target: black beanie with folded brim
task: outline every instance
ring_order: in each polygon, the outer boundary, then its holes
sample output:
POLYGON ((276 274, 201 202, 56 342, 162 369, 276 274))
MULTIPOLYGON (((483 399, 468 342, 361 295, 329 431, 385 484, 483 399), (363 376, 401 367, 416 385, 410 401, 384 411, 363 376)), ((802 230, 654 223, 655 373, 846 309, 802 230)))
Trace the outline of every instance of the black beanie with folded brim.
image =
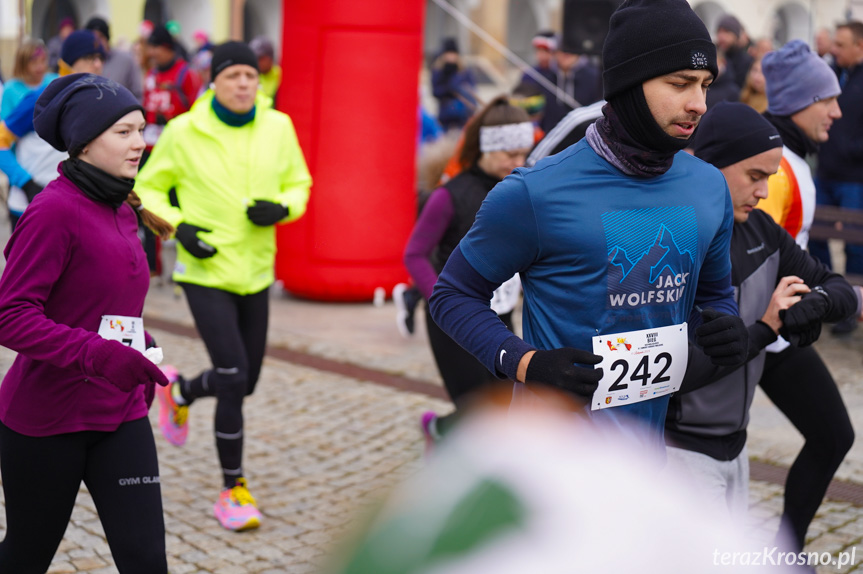
POLYGON ((608 100, 648 80, 681 70, 710 70, 715 78, 718 74, 717 53, 707 28, 686 0, 625 0, 611 16, 608 32, 603 49, 603 73, 604 97, 608 100))
POLYGON ((258 59, 250 46, 242 42, 236 41, 228 41, 217 46, 212 52, 211 65, 211 80, 215 80, 219 73, 231 66, 236 65, 247 65, 259 70, 258 59))
POLYGON ((737 102, 721 102, 714 105, 703 117, 696 131, 692 145, 694 155, 720 169, 775 148, 781 148, 783 144, 780 134, 768 120, 748 105, 737 102))
POLYGON ((101 76, 90 74, 71 74, 54 80, 48 85, 36 101, 33 120, 36 133, 58 151, 69 151, 73 156, 90 142, 95 139, 122 117, 135 110, 144 111, 141 105, 128 89, 118 83, 101 76))

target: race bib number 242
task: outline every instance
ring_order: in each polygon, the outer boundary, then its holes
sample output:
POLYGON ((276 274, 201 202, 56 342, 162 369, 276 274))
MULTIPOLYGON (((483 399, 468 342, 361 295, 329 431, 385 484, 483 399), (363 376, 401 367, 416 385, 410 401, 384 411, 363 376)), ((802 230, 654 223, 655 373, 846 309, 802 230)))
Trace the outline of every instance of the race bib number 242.
POLYGON ((597 366, 603 368, 603 376, 592 399, 591 410, 610 408, 656 398, 679 390, 686 368, 688 356, 687 323, 662 327, 593 337, 593 352, 603 357, 603 361, 597 366))

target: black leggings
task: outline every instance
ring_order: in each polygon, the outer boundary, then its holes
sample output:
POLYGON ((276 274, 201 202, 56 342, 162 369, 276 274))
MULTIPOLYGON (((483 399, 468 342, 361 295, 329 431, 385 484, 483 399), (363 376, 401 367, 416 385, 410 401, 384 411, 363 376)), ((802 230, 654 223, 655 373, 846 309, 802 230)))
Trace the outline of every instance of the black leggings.
MULTIPOLYGON (((480 391, 495 387, 512 388, 512 381, 498 379, 477 359, 446 334, 432 319, 430 313, 426 312, 426 323, 428 336, 434 357, 445 387, 457 410, 453 415, 438 418, 438 432, 444 435, 456 421, 458 411, 464 410, 480 391)), ((508 312, 499 316, 506 326, 512 331, 512 313, 508 312)))
POLYGON ((790 347, 780 353, 767 353, 764 372, 759 384, 767 395, 804 437, 805 443, 789 471, 785 487, 785 500, 780 529, 792 537, 799 551, 803 547, 808 527, 822 501, 834 474, 854 442, 854 432, 847 411, 835 382, 815 349, 790 347))
POLYGON ((268 290, 249 295, 239 295, 213 288, 181 283, 198 330, 206 346, 213 368, 203 372, 180 389, 188 401, 207 396, 217 396, 217 401, 214 425, 216 444, 226 488, 233 486, 238 477, 243 476, 242 463, 243 439, 243 399, 254 391, 260 372, 265 351, 268 322, 268 290))
POLYGON ((149 420, 145 417, 122 425, 114 432, 86 431, 43 437, 31 437, 20 434, 0 423, 0 461, 5 499, 7 526, 5 539, 0 544, 0 571, 19 574, 43 574, 47 571, 67 528, 82 480, 92 496, 116 565, 120 573, 158 574, 167 572, 165 532, 156 448, 149 420))

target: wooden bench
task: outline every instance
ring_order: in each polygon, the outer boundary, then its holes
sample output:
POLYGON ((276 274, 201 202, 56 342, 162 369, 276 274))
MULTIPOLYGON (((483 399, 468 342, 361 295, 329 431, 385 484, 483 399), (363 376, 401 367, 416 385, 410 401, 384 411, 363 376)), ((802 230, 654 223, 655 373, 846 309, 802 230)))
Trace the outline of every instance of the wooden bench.
MULTIPOLYGON (((834 239, 857 245, 863 245, 863 210, 850 209, 831 206, 817 206, 815 211, 813 224, 810 230, 809 239, 827 241, 834 239)), ((852 284, 863 285, 863 275, 845 274, 846 279, 852 284)))

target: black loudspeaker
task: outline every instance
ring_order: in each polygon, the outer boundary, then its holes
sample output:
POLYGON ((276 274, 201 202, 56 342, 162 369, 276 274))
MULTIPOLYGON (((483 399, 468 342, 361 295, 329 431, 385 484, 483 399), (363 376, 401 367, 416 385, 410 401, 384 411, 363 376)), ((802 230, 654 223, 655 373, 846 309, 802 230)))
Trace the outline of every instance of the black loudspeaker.
POLYGON ((611 15, 622 2, 622 0, 564 0, 562 39, 562 49, 567 52, 581 54, 601 56, 603 44, 607 35, 611 15))

